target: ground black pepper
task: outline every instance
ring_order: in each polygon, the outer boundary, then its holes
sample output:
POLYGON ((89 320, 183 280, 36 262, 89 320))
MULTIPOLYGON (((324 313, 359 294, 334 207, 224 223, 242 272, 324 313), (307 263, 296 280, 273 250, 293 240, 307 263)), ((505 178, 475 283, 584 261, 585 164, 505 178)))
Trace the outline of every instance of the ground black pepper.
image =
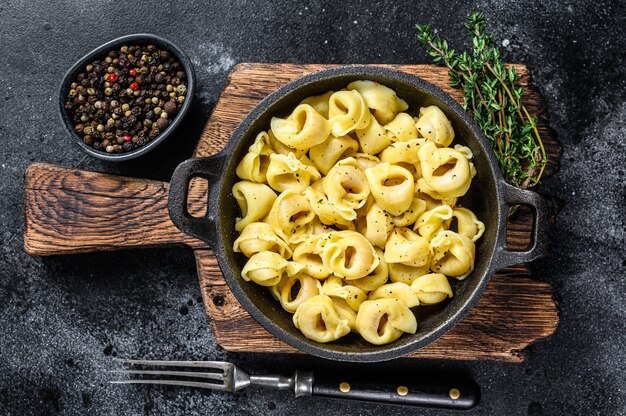
POLYGON ((98 150, 113 153, 128 152, 144 145, 155 138, 168 127, 185 102, 187 90, 187 80, 181 64, 173 58, 169 51, 157 48, 156 45, 125 45, 116 50, 111 51, 102 59, 96 60, 85 66, 85 70, 77 75, 76 80, 72 82, 66 99, 65 106, 74 125, 74 131, 82 138, 84 143, 98 150))

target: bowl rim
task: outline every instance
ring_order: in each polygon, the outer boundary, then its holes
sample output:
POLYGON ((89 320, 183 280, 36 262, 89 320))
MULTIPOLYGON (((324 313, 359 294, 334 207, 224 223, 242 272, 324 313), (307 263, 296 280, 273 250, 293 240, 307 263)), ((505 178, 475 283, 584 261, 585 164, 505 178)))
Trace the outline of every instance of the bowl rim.
POLYGON ((373 65, 347 65, 320 70, 303 76, 275 90, 258 103, 244 118, 235 130, 222 151, 212 157, 221 164, 219 170, 223 174, 218 177, 214 193, 210 191, 209 200, 218 199, 217 210, 225 209, 223 189, 225 174, 237 161, 233 161, 232 154, 251 126, 266 112, 268 108, 288 95, 309 84, 323 82, 336 77, 347 76, 357 76, 364 77, 380 75, 413 85, 438 99, 446 105, 450 111, 454 112, 472 133, 470 140, 474 140, 481 149, 489 163, 489 180, 493 181, 496 194, 493 196, 499 209, 495 220, 496 234, 492 256, 486 260, 486 268, 467 300, 458 306, 457 310, 448 318, 424 336, 408 343, 394 347, 392 342, 387 349, 376 351, 352 352, 332 351, 316 345, 315 341, 305 341, 297 338, 288 333, 266 315, 249 299, 232 270, 230 262, 225 253, 228 248, 224 245, 219 214, 211 217, 211 213, 207 211, 207 217, 215 223, 217 239, 211 245, 217 257, 226 281, 237 299, 256 321, 278 339, 306 353, 330 360, 357 362, 374 362, 395 359, 417 350, 433 342, 454 327, 478 302, 497 265, 494 259, 499 246, 504 244, 506 232, 504 219, 506 207, 503 197, 504 180, 499 170, 496 158, 487 139, 471 117, 449 94, 433 84, 419 77, 397 69, 373 65))
POLYGON ((59 87, 59 116, 67 134, 83 151, 96 158, 109 161, 125 161, 139 157, 154 149, 169 137, 180 126, 185 115, 189 112, 195 92, 196 84, 196 77, 192 61, 184 51, 173 42, 158 35, 149 33, 134 33, 112 39, 91 50, 80 58, 68 69, 63 77, 59 87), (70 85, 86 65, 96 58, 105 54, 109 51, 130 42, 136 42, 141 44, 154 43, 163 47, 175 55, 185 71, 187 79, 187 89, 185 102, 169 126, 154 139, 142 146, 131 151, 117 154, 111 154, 97 150, 85 144, 82 139, 74 130, 74 126, 65 108, 65 104, 70 85))

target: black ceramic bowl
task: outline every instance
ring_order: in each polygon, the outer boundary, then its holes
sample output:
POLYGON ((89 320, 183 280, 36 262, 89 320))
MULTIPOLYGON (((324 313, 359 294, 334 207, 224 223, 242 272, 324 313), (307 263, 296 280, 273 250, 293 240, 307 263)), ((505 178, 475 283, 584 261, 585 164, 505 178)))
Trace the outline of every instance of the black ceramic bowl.
POLYGON ((347 66, 320 71, 303 77, 281 88, 264 99, 249 113, 236 130, 223 151, 212 157, 187 160, 178 166, 171 180, 169 203, 170 217, 180 229, 207 242, 213 248, 225 278, 237 299, 258 322, 276 337, 302 351, 325 358, 346 361, 380 361, 396 358, 427 345, 453 327, 477 302, 492 274, 503 267, 532 260, 544 253, 545 240, 543 232, 547 225, 544 201, 537 193, 508 186, 504 181, 489 143, 468 114, 448 95, 438 88, 417 77, 398 71, 374 66, 347 66), (272 116, 286 117, 303 98, 343 88, 352 81, 362 79, 376 81, 391 88, 411 106, 409 112, 417 112, 421 106, 438 105, 451 121, 456 134, 454 143, 468 146, 472 150, 477 173, 468 192, 461 200, 463 205, 473 210, 486 227, 483 237, 477 242, 475 269, 464 281, 452 281, 454 297, 439 305, 414 308, 419 325, 416 334, 404 334, 397 341, 382 346, 370 345, 357 334, 350 334, 334 342, 323 344, 307 339, 293 326, 291 314, 283 310, 267 289, 242 279, 240 274, 247 258, 231 249, 236 236, 235 219, 239 210, 230 189, 238 180, 234 170, 260 131, 269 129, 272 116), (505 248, 506 221, 509 204, 524 204, 532 207, 535 215, 533 242, 527 251, 513 252, 505 248), (205 218, 194 218, 185 210, 189 180, 197 176, 209 181, 208 210, 205 218))
POLYGON ((80 59, 69 69, 64 77, 60 87, 59 105, 61 118, 66 131, 71 138, 87 153, 97 158, 110 161, 123 161, 136 158, 147 153, 155 148, 170 136, 181 124, 183 119, 190 108, 195 90, 196 79, 192 63, 188 56, 177 46, 171 42, 157 35, 141 33, 123 36, 110 41, 96 48, 80 59), (124 45, 133 45, 153 44, 170 52, 181 64, 186 72, 187 90, 185 102, 178 113, 167 128, 156 137, 143 146, 128 152, 120 153, 109 153, 97 150, 85 144, 82 139, 74 130, 74 125, 64 105, 66 101, 70 86, 80 72, 84 72, 85 66, 96 59, 105 57, 108 52, 124 45))

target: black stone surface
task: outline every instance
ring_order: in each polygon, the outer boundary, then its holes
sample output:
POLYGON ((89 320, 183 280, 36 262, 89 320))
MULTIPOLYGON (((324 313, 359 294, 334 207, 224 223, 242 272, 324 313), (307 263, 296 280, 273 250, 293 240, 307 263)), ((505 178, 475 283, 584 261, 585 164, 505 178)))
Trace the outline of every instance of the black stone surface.
POLYGON ((290 393, 253 389, 235 394, 170 388, 111 386, 112 356, 181 359, 230 359, 251 372, 286 372, 296 367, 345 371, 351 367, 306 357, 226 353, 215 345, 200 298, 192 251, 180 248, 32 259, 23 252, 23 174, 29 163, 37 161, 167 181, 176 164, 189 157, 230 69, 238 62, 425 63, 428 59, 416 45, 414 22, 430 21, 458 47, 469 44, 461 26, 463 16, 475 9, 484 12, 507 61, 527 63, 533 70, 534 81, 546 98, 552 125, 566 147, 560 172, 541 188, 567 202, 551 232, 552 250, 548 257, 533 264, 537 276, 548 278, 558 293, 562 323, 553 339, 534 345, 525 363, 417 361, 404 360, 356 368, 407 373, 420 377, 429 372, 470 375, 483 387, 480 407, 466 414, 497 415, 623 415, 626 408, 626 287, 625 232, 626 78, 624 74, 626 9, 623 2, 482 1, 470 6, 467 2, 271 2, 106 2, 89 0, 54 3, 39 1, 0 2, 0 239, 0 414, 126 415, 147 414, 247 415, 320 414, 329 415, 448 414, 441 412, 307 398, 294 399, 290 393), (65 137, 56 112, 57 87, 65 70, 79 57, 102 42, 124 34, 144 31, 160 34, 179 44, 194 60, 199 80, 197 98, 188 127, 158 150, 137 161, 114 165, 91 158, 65 137))

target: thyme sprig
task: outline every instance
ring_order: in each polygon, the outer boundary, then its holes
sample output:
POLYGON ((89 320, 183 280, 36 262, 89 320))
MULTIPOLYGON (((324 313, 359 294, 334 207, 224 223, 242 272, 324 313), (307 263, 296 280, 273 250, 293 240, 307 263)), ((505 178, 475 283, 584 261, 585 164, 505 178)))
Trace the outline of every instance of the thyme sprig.
POLYGON ((447 67, 451 86, 462 89, 464 96, 464 109, 469 112, 490 141, 505 179, 513 185, 525 188, 536 185, 542 176, 546 162, 546 155, 544 146, 536 126, 536 118, 531 116, 522 103, 524 88, 518 82, 518 75, 514 67, 502 64, 499 50, 494 46, 492 34, 485 33, 485 21, 482 13, 473 13, 466 18, 465 26, 472 37, 473 48, 471 52, 464 51, 459 53, 449 47, 447 41, 434 33, 430 24, 417 24, 418 39, 427 49, 434 62, 443 64, 447 67))

